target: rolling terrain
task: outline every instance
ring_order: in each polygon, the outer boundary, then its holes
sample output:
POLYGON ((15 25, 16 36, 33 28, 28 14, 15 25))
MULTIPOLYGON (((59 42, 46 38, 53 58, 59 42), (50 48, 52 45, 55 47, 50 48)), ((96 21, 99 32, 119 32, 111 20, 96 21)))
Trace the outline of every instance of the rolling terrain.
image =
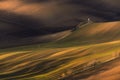
POLYGON ((72 30, 65 32, 58 38, 54 41, 47 43, 37 44, 33 45, 23 46, 5 49, 1 49, 0 52, 0 80, 119 80, 120 78, 119 76, 120 70, 119 71, 120 65, 120 23, 118 20, 117 22, 113 22, 95 23, 91 23, 80 26, 80 27, 73 31, 72 30), (67 34, 66 35, 66 36, 63 35, 67 34))

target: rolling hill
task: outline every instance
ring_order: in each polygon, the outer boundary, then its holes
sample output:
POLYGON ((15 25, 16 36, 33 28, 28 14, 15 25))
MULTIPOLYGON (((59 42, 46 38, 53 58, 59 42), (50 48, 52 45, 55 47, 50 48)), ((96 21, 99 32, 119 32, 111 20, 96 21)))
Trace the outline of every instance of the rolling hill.
POLYGON ((113 22, 95 23, 87 24, 80 26, 81 27, 74 31, 71 31, 69 35, 65 36, 62 35, 63 37, 54 41, 47 43, 31 45, 5 49, 1 49, 0 52, 0 80, 97 80, 99 77, 99 80, 108 80, 112 79, 113 80, 120 79, 119 74, 120 71, 118 70, 120 65, 119 66, 120 54, 120 36, 119 38, 120 32, 120 23, 118 20, 117 22, 113 22))
POLYGON ((120 23, 119 21, 117 22, 111 22, 97 23, 86 24, 80 27, 80 29, 76 30, 78 31, 72 32, 74 33, 70 35, 66 38, 59 42, 65 42, 69 44, 70 43, 76 44, 75 43, 79 45, 84 44, 82 45, 87 44, 93 44, 106 42, 119 40, 120 39, 119 35, 120 37, 120 23))

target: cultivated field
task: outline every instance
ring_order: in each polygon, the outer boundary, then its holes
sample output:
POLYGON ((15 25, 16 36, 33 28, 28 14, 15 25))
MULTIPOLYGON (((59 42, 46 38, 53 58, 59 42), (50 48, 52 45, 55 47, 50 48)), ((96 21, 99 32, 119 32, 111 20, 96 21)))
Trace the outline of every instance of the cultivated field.
POLYGON ((93 23, 81 26, 80 28, 74 31, 71 31, 71 34, 68 35, 58 39, 56 41, 47 43, 31 45, 18 47, 5 49, 1 49, 0 52, 0 80, 119 80, 120 78, 119 76, 120 70, 119 71, 120 66, 120 62, 119 64, 120 58, 120 22, 108 22, 106 23, 93 23))

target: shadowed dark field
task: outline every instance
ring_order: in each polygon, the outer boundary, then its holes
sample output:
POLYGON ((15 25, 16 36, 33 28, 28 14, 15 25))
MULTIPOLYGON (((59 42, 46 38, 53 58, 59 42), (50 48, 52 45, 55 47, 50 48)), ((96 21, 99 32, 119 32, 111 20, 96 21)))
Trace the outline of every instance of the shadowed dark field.
MULTIPOLYGON (((98 1, 99 0, 89 0, 91 1, 80 0, 37 0, 0 0, 0 45, 1 43, 0 48, 3 48, 24 45, 38 43, 44 42, 41 40, 37 40, 36 42, 36 37, 46 36, 47 35, 52 34, 63 31, 72 29, 73 28, 81 22, 86 22, 88 18, 95 22, 102 22, 111 21, 120 20, 120 16, 119 13, 120 13, 119 9, 120 9, 119 5, 120 1, 118 0, 105 0, 107 1, 102 0, 98 1)), ((46 41, 46 39, 44 40, 47 42, 50 40, 46 41)))

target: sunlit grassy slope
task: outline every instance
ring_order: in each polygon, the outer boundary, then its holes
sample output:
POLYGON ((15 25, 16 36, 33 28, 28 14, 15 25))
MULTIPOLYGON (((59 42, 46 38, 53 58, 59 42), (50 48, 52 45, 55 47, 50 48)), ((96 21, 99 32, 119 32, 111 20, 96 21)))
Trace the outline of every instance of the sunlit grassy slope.
POLYGON ((98 78, 101 80, 108 79, 110 79, 110 75, 109 72, 112 72, 113 74, 112 80, 120 79, 120 77, 118 76, 113 76, 119 73, 119 71, 116 72, 117 68, 118 70, 120 65, 119 66, 120 46, 120 22, 110 22, 106 23, 95 23, 87 24, 82 26, 71 34, 63 39, 54 42, 42 44, 32 45, 19 47, 7 49, 1 49, 0 52, 0 80, 83 80, 97 80, 96 76, 105 78, 98 78), (112 65, 114 67, 105 67, 108 65, 112 65))
POLYGON ((67 42, 69 46, 70 44, 68 43, 70 43, 76 46, 77 45, 93 44, 94 42, 94 44, 106 42, 111 41, 119 40, 120 39, 119 35, 120 37, 120 22, 105 22, 103 23, 94 23, 88 24, 81 26, 81 28, 76 31, 72 32, 74 33, 70 35, 66 38, 65 38, 61 41, 59 42, 61 43, 63 42, 67 44, 67 42))

